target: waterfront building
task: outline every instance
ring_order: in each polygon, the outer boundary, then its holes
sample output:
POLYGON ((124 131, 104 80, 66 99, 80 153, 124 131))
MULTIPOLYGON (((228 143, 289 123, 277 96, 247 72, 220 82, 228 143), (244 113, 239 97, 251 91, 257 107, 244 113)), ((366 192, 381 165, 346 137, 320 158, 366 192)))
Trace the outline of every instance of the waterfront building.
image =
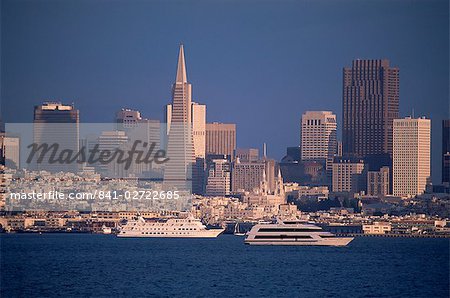
POLYGON ((393 120, 399 117, 399 69, 396 67, 391 67, 389 60, 364 60, 358 59, 353 61, 352 66, 343 68, 343 155, 352 157, 363 158, 369 155, 392 154, 392 148, 393 120))
POLYGON ((347 192, 351 194, 357 193, 366 190, 365 183, 366 185, 366 174, 364 161, 362 160, 347 158, 336 158, 333 164, 332 177, 332 192, 347 192))
MULTIPOLYGON (((45 102, 41 105, 34 107, 33 134, 33 142, 39 146, 45 144, 49 145, 58 144, 58 154, 64 150, 73 153, 73 156, 79 152, 79 112, 73 105, 67 105, 60 102, 45 102)), ((57 172, 61 171, 68 172, 77 172, 79 167, 77 162, 70 162, 69 164, 61 163, 50 163, 47 155, 42 161, 38 162, 36 157, 31 162, 31 167, 38 170, 45 170, 51 172, 57 172)))
POLYGON ((431 119, 406 117, 405 119, 394 119, 393 176, 393 195, 404 197, 422 194, 425 190, 427 182, 430 177, 431 147, 431 119))
POLYGON ((331 174, 333 160, 337 152, 337 145, 336 132, 337 128, 336 115, 329 111, 307 111, 302 115, 301 122, 301 161, 318 161, 324 163, 327 172, 331 174))
POLYGON ((233 156, 234 152, 236 148, 236 124, 231 124, 219 123, 215 122, 213 123, 206 123, 206 154, 210 154, 225 155, 233 156))
POLYGON ((364 224, 362 227, 363 233, 366 234, 376 234, 374 235, 381 234, 385 234, 391 232, 391 224, 388 222, 375 222, 372 224, 364 224))

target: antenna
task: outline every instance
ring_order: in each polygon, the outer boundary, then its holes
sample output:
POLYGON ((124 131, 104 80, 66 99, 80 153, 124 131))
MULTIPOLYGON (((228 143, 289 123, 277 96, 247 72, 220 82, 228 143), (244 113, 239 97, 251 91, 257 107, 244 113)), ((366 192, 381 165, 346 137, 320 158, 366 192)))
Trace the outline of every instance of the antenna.
POLYGON ((264 141, 263 146, 263 155, 264 159, 266 159, 267 153, 266 143, 264 141))

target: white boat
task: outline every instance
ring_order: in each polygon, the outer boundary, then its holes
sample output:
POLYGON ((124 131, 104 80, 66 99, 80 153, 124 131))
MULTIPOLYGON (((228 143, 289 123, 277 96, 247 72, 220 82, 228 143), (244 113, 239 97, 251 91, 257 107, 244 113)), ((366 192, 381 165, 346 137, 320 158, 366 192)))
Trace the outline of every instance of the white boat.
POLYGON ((221 234, 225 229, 209 229, 201 223, 201 221, 192 217, 188 218, 172 218, 164 220, 147 220, 139 216, 137 220, 129 220, 125 226, 120 231, 117 236, 120 237, 147 237, 170 238, 214 238, 221 234))
POLYGON ((248 232, 245 241, 246 244, 255 245, 307 245, 330 246, 345 246, 353 240, 353 237, 338 237, 329 232, 323 231, 321 227, 316 226, 312 224, 307 224, 297 220, 292 221, 279 221, 274 224, 257 224, 248 232))
POLYGON ((239 224, 240 223, 236 222, 234 230, 234 235, 237 236, 245 236, 245 233, 240 232, 239 225, 239 224))

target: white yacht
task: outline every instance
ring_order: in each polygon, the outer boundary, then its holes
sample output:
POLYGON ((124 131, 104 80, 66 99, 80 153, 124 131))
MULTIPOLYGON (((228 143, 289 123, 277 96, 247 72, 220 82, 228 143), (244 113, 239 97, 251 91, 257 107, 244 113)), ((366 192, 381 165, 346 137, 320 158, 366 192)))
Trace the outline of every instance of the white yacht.
POLYGON ((245 241, 246 244, 255 245, 308 245, 331 246, 345 246, 353 240, 353 237, 338 237, 331 233, 324 231, 319 227, 312 224, 305 223, 297 220, 291 221, 279 221, 274 224, 257 224, 248 232, 245 241))
POLYGON ((200 219, 191 218, 172 218, 164 220, 159 219, 157 220, 150 220, 146 221, 143 217, 138 217, 137 220, 129 220, 125 226, 120 231, 117 236, 120 237, 150 237, 173 238, 215 238, 225 230, 223 229, 207 229, 207 227, 201 223, 200 219))

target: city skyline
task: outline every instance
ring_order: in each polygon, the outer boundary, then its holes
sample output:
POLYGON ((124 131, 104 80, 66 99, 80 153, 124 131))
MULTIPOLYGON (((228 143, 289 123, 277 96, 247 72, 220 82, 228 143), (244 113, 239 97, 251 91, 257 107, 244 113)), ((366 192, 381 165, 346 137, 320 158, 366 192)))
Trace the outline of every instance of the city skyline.
MULTIPOLYGON (((81 122, 109 122, 118 109, 128 107, 141 111, 145 117, 161 119, 164 105, 170 100, 170 84, 173 80, 173 57, 181 40, 186 46, 190 80, 195 86, 194 101, 208 105, 208 122, 216 121, 237 124, 237 147, 261 147, 264 142, 268 143, 268 155, 280 159, 284 156, 286 147, 299 145, 298 132, 302 112, 314 110, 330 110, 338 116, 338 136, 342 132, 342 69, 356 58, 387 58, 400 69, 400 117, 411 115, 413 107, 416 115, 432 118, 432 169, 434 182, 440 182, 441 121, 449 115, 443 107, 448 101, 448 67, 448 59, 448 44, 443 42, 443 36, 448 36, 448 26, 441 26, 443 21, 448 23, 448 12, 440 8, 449 4, 438 1, 427 7, 426 13, 420 12, 420 7, 412 8, 397 2, 391 5, 392 12, 383 12, 388 20, 376 28, 367 21, 354 30, 367 30, 367 37, 341 37, 341 44, 330 34, 351 25, 354 19, 334 5, 328 6, 320 13, 321 4, 291 4, 294 11, 302 7, 311 13, 328 15, 336 8, 340 16, 317 22, 307 15, 301 22, 292 14, 287 15, 287 21, 281 21, 281 15, 287 12, 289 5, 270 13, 276 18, 264 28, 282 33, 279 43, 272 35, 264 39, 258 32, 253 36, 231 36, 222 30, 214 40, 224 38, 216 45, 205 44, 199 37, 205 24, 210 23, 217 29, 216 23, 208 17, 199 19, 198 24, 167 36, 155 33, 151 28, 137 25, 155 22, 160 25, 168 23, 148 11, 138 14, 136 22, 126 18, 119 23, 125 26, 119 35, 102 37, 94 48, 86 44, 96 34, 89 34, 82 25, 80 34, 72 32, 70 38, 83 42, 71 51, 69 39, 56 45, 52 43, 53 38, 60 36, 53 23, 46 21, 32 28, 16 24, 25 16, 31 23, 47 14, 40 10, 46 3, 34 4, 38 13, 34 17, 20 10, 20 5, 5 1, 2 8, 3 23, 2 64, 2 112, 5 122, 31 122, 32 113, 21 110, 28 102, 31 107, 49 98, 60 99, 65 102, 73 101, 80 112, 81 122), (49 37, 27 41, 32 50, 25 52, 18 37, 45 29, 49 37), (63 68, 51 63, 43 67, 52 54, 57 54, 55 62, 64 57, 69 61, 63 68), (392 43, 382 46, 377 41, 382 37, 372 34, 389 27, 384 37, 392 43), (329 58, 324 50, 327 43, 333 43, 337 48, 329 58), (288 30, 296 32, 303 42, 286 39, 288 30), (107 42, 115 42, 119 38, 124 38, 123 44, 113 49, 106 47, 107 42), (136 57, 124 57, 124 52, 138 46, 136 57), (259 110, 248 120, 244 113, 253 108, 259 110), (412 28, 418 33, 414 38, 402 34, 412 28), (414 12, 413 17, 397 13, 406 8, 414 12), (143 33, 146 38, 139 36, 124 37, 126 32, 143 33), (98 63, 90 67, 85 63, 97 58, 98 63), (20 77, 18 70, 27 70, 25 78, 20 77), (105 113, 98 116, 98 106, 104 107, 105 113), (28 82, 28 88, 20 88, 19 82, 28 82), (420 104, 425 100, 431 104, 424 106, 420 104), (436 15, 431 21, 427 14, 436 15), (330 24, 337 25, 332 30, 330 24), (407 48, 413 44, 415 49, 407 48), (17 53, 10 52, 13 47, 17 53)), ((352 12, 369 8, 374 11, 372 18, 387 5, 382 1, 376 4, 352 5, 352 12)), ((99 4, 81 2, 79 14, 71 15, 77 24, 86 17, 84 8, 100 9, 99 4)), ((71 13, 65 5, 52 8, 57 19, 71 13)), ((108 10, 99 16, 109 24, 112 13, 108 10)), ((124 12, 125 17, 137 11, 135 3, 124 12)), ((229 13, 242 23, 244 15, 229 13)), ((153 4, 156 11, 168 4, 157 3, 153 4)), ((172 19, 179 14, 175 10, 168 19, 172 19)), ((98 31, 108 28, 97 24, 98 31)), ((268 12, 271 7, 268 3, 263 9, 268 12)), ((62 28, 73 28, 63 22, 62 28)), ((250 8, 242 4, 243 11, 250 8)), ((252 27, 246 25, 247 34, 252 27)))
POLYGON ((137 296, 224 297, 449 297, 450 195, 450 0, 244 0, 0 0, 0 297, 133 297, 137 296))

